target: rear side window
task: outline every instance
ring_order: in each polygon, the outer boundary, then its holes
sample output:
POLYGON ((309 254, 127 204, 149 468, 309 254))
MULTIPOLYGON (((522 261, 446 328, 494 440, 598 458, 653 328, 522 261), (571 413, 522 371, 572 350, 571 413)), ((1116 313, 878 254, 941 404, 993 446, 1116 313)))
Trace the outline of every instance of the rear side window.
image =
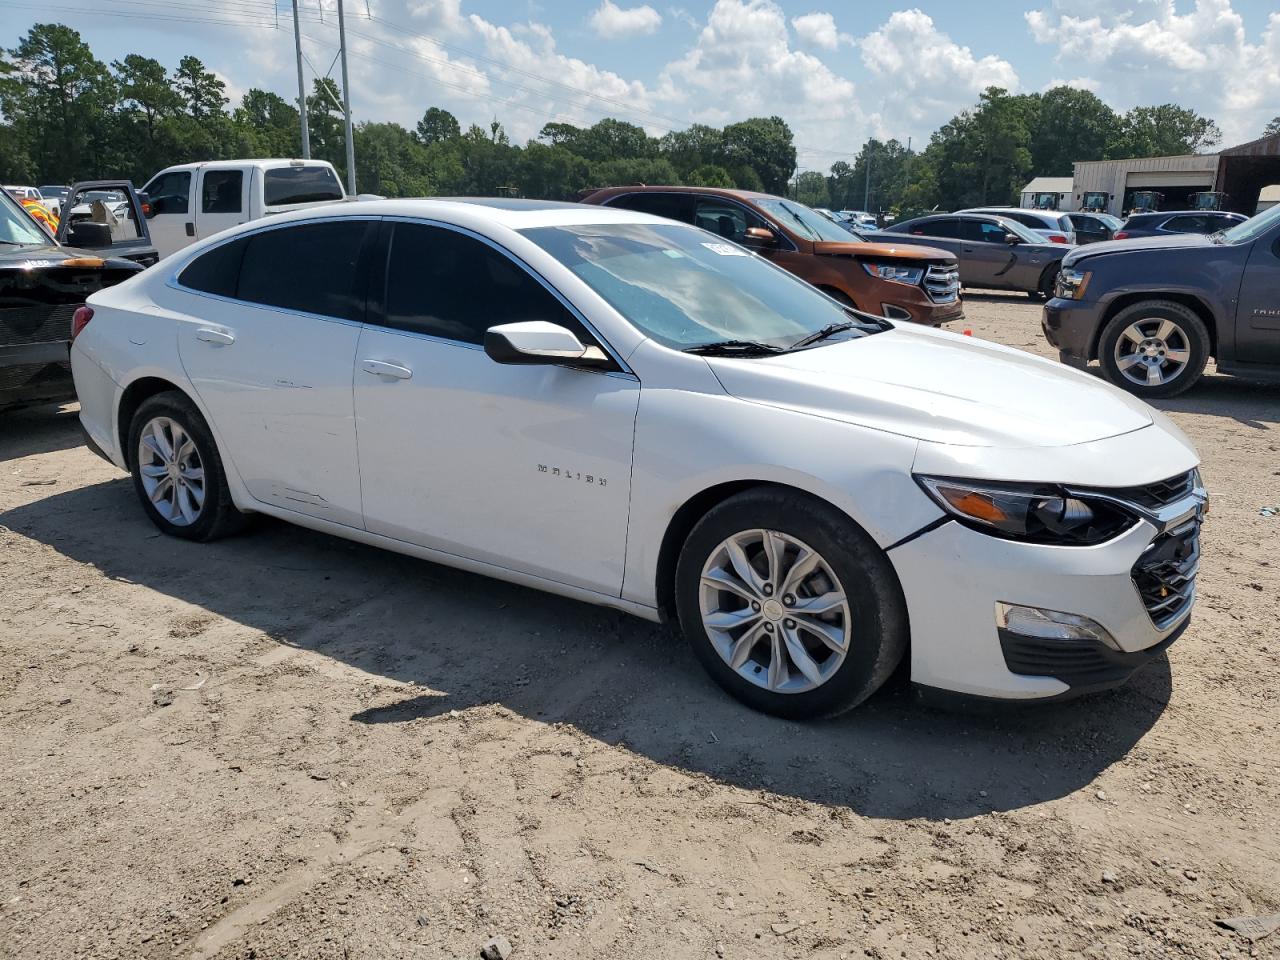
POLYGON ((1202 215, 1173 216, 1162 225, 1163 229, 1175 232, 1200 233, 1210 232, 1212 228, 1208 226, 1209 217, 1202 215))
POLYGON ((160 175, 148 184, 145 189, 155 214, 187 214, 189 210, 189 202, 191 179, 191 171, 172 171, 160 175))
POLYGON ((487 328, 506 323, 539 320, 551 322, 572 330, 586 345, 595 343, 574 315, 531 275, 508 256, 472 237, 450 230, 418 224, 395 223, 387 266, 385 324, 394 328, 470 344, 481 344, 487 328))
POLYGON ((184 286, 194 290, 231 298, 236 297, 242 260, 248 241, 246 237, 229 243, 222 244, 195 258, 179 275, 178 282, 184 286))
POLYGON ((377 222, 362 220, 337 220, 317 223, 307 223, 254 234, 248 237, 239 275, 237 298, 251 303, 360 322, 364 319, 366 286, 361 265, 363 249, 377 222))
POLYGON ((264 201, 267 206, 274 206, 326 201, 335 201, 343 199, 344 193, 332 170, 322 166, 290 166, 266 170, 264 180, 264 201))
POLYGON ((921 235, 945 238, 958 238, 960 234, 960 220, 953 218, 946 218, 913 225, 910 231, 912 235, 921 235))
POLYGON ((649 214, 688 223, 693 222, 693 196, 685 194, 655 193, 638 193, 622 196, 610 201, 607 205, 649 214))
POLYGON ((238 170, 213 170, 204 172, 201 193, 202 197, 201 213, 240 213, 242 209, 242 196, 243 172, 238 170))

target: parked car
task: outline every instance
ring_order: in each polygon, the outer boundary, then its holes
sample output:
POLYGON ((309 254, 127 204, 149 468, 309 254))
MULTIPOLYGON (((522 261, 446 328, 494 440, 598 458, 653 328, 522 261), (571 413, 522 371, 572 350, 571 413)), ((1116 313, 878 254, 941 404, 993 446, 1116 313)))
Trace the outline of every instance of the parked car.
POLYGON ((855 227, 861 230, 873 231, 878 229, 878 222, 875 215, 865 211, 842 210, 838 212, 838 216, 847 221, 852 223, 855 227))
POLYGON ((888 226, 877 236, 886 240, 892 236, 895 242, 925 244, 952 252, 958 257, 960 281, 966 287, 1023 291, 1035 299, 1048 299, 1052 294, 1059 264, 1070 248, 1059 244, 1047 242, 1019 222, 995 215, 975 214, 943 214, 921 217, 888 226))
POLYGON ((1219 211, 1163 211, 1152 213, 1139 213, 1130 215, 1112 238, 1118 240, 1177 234, 1209 234, 1228 229, 1248 219, 1245 215, 1219 211))
POLYGON ((142 190, 150 206, 151 232, 161 256, 168 256, 190 244, 232 226, 297 209, 344 201, 348 198, 333 166, 329 162, 280 159, 257 159, 194 163, 169 167, 155 175, 142 190))
POLYGON ((1024 208, 984 207, 957 211, 959 213, 980 213, 1001 216, 1015 221, 1027 227, 1049 242, 1070 245, 1077 243, 1074 233, 1074 226, 1068 214, 1053 210, 1024 208))
POLYGON ((1109 214, 1082 211, 1066 214, 1073 226, 1076 244, 1085 244, 1113 239, 1115 232, 1119 230, 1123 221, 1109 214))
POLYGON ((729 240, 669 219, 600 206, 506 199, 396 200, 328 207, 244 225, 173 256, 123 286, 95 294, 71 354, 90 443, 131 476, 144 513, 165 534, 204 542, 238 529, 247 511, 657 620, 674 619, 715 681, 758 709, 794 717, 831 715, 866 699, 907 655, 915 682, 952 691, 1026 701, 1114 686, 1170 645, 1190 622, 1203 490, 1187 438, 1143 403, 1096 379, 1023 352, 922 326, 859 314, 729 240))
POLYGON ((10 185, 5 185, 3 189, 11 196, 18 200, 33 200, 37 202, 43 202, 43 197, 39 189, 32 186, 10 185))
POLYGON ((839 226, 802 204, 779 197, 747 191, 693 187, 610 187, 590 194, 583 202, 649 213, 702 227, 724 239, 742 245, 797 275, 843 303, 869 313, 931 325, 946 323, 963 318, 955 256, 943 250, 870 241, 844 226, 839 226))
POLYGON ((76 249, 59 244, 7 191, 0 191, 0 410, 37 403, 61 401, 75 398, 68 353, 74 315, 89 294, 118 283, 141 270, 141 266, 123 258, 102 256, 101 251, 76 249))
POLYGON ((1280 205, 1216 235, 1174 234, 1078 247, 1064 259, 1056 296, 1044 308, 1042 328, 1064 363, 1082 368, 1096 358, 1106 379, 1142 397, 1169 397, 1189 389, 1200 377, 1211 355, 1219 372, 1263 379, 1280 379, 1280 205))
POLYGON ((45 204, 55 216, 60 216, 61 206, 71 187, 64 185, 43 185, 38 188, 45 204))

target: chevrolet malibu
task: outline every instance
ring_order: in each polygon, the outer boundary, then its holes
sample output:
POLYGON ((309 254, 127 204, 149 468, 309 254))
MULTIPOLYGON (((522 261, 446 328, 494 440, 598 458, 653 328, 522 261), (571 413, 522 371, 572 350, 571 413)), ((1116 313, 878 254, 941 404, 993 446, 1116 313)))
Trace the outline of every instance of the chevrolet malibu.
POLYGON ((855 312, 743 247, 690 225, 608 207, 500 199, 360 202, 255 222, 202 241, 119 286, 94 294, 76 318, 72 362, 89 443, 131 477, 145 513, 166 534, 205 542, 235 531, 254 513, 649 618, 675 621, 716 683, 754 708, 791 717, 831 716, 868 698, 906 657, 917 684, 970 695, 1025 700, 1054 698, 1115 685, 1169 646, 1190 622, 1204 497, 1193 447, 1163 414, 1088 375, 1009 348, 855 312))

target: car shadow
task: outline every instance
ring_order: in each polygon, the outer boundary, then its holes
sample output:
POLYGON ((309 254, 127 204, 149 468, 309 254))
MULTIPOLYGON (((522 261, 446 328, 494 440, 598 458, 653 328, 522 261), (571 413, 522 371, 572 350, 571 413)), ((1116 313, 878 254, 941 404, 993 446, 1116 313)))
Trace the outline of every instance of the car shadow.
POLYGON ((79 409, 75 403, 55 403, 16 409, 0 413, 0 462, 72 448, 84 444, 78 421, 79 409))
POLYGON ((923 704, 908 683, 894 683, 856 710, 829 722, 797 723, 750 712, 715 687, 686 647, 663 628, 628 616, 268 520, 239 537, 204 546, 162 536, 144 518, 126 478, 59 493, 0 514, 1 524, 113 579, 137 583, 261 632, 279 644, 310 651, 376 676, 416 685, 387 690, 350 716, 353 723, 403 725, 408 738, 425 735, 415 721, 494 702, 541 723, 564 722, 603 742, 619 744, 655 762, 730 784, 842 807, 872 817, 940 820, 1016 808, 1051 800, 1085 787, 1105 768, 1121 759, 1159 718, 1171 695, 1170 669, 1162 657, 1119 691, 1063 704, 941 711, 923 704))

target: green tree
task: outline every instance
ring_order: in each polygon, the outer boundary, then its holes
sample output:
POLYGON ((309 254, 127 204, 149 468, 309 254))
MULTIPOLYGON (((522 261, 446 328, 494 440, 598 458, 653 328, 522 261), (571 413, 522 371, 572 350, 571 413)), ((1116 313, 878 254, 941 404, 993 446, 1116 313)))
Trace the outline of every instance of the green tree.
POLYGON ((1271 136, 1276 134, 1280 134, 1280 116, 1275 116, 1266 126, 1263 132, 1263 136, 1271 136))
POLYGON ((301 153, 300 119, 297 108, 277 94, 252 87, 245 94, 233 113, 232 118, 239 144, 243 145, 242 155, 254 157, 296 157, 301 153))
POLYGON ((900 205, 907 186, 907 177, 913 156, 904 145, 895 139, 885 141, 871 139, 865 143, 852 166, 841 162, 834 163, 829 181, 831 189, 831 204, 840 209, 865 209, 871 212, 894 209, 900 205))
POLYGON ((108 172, 105 168, 107 137, 115 103, 114 82, 105 65, 96 59, 77 31, 60 24, 35 24, 10 52, 11 62, 0 88, 0 110, 10 122, 18 145, 12 155, 25 155, 43 180, 66 181, 108 172))
POLYGON ((722 167, 714 164, 704 164, 689 172, 684 179, 687 185, 721 188, 733 188, 735 183, 730 173, 722 167))
POLYGON ((173 76, 173 87, 191 117, 199 122, 223 115, 223 109, 228 102, 223 81, 206 68, 198 58, 189 55, 181 58, 173 76))
POLYGON ((416 128, 416 135, 420 142, 427 145, 455 140, 461 136, 461 129, 457 120, 454 115, 446 110, 436 107, 430 107, 425 111, 423 116, 418 122, 416 128))
POLYGON ((828 207, 831 201, 826 177, 818 171, 805 171, 798 174, 795 179, 795 197, 799 202, 812 207, 828 207))
POLYGON ((544 199, 570 199, 590 185, 590 166, 588 161, 562 146, 530 141, 523 150, 520 160, 518 180, 523 196, 544 199))
POLYGON ((1173 104, 1163 104, 1156 106, 1140 106, 1128 111, 1121 119, 1117 136, 1111 150, 1111 155, 1118 158, 1167 156, 1193 153, 1205 147, 1215 146, 1221 142, 1221 131, 1212 119, 1201 116, 1193 110, 1173 104))
POLYGON ((357 191, 397 197, 412 196, 430 196, 437 192, 437 185, 430 179, 425 146, 407 130, 398 124, 365 122, 356 126, 354 133, 357 162, 357 191))
POLYGON ((1092 92, 1061 85, 1033 98, 1038 108, 1031 122, 1031 137, 1029 145, 1033 173, 1037 175, 1071 176, 1074 162, 1105 159, 1119 119, 1114 111, 1092 92))
POLYGON ((680 175, 687 176, 694 170, 708 164, 718 164, 724 154, 723 134, 720 129, 702 124, 695 124, 684 130, 667 132, 659 141, 659 150, 662 156, 666 157, 680 175))
POLYGON ((766 118, 753 118, 727 126, 722 131, 723 145, 719 156, 713 161, 732 171, 744 166, 752 168, 758 176, 764 190, 774 193, 784 193, 796 166, 796 151, 791 130, 784 120, 775 116, 766 118))
POLYGON ((681 181, 670 161, 664 158, 618 158, 595 162, 590 167, 590 181, 593 186, 628 185, 680 185, 681 181))

